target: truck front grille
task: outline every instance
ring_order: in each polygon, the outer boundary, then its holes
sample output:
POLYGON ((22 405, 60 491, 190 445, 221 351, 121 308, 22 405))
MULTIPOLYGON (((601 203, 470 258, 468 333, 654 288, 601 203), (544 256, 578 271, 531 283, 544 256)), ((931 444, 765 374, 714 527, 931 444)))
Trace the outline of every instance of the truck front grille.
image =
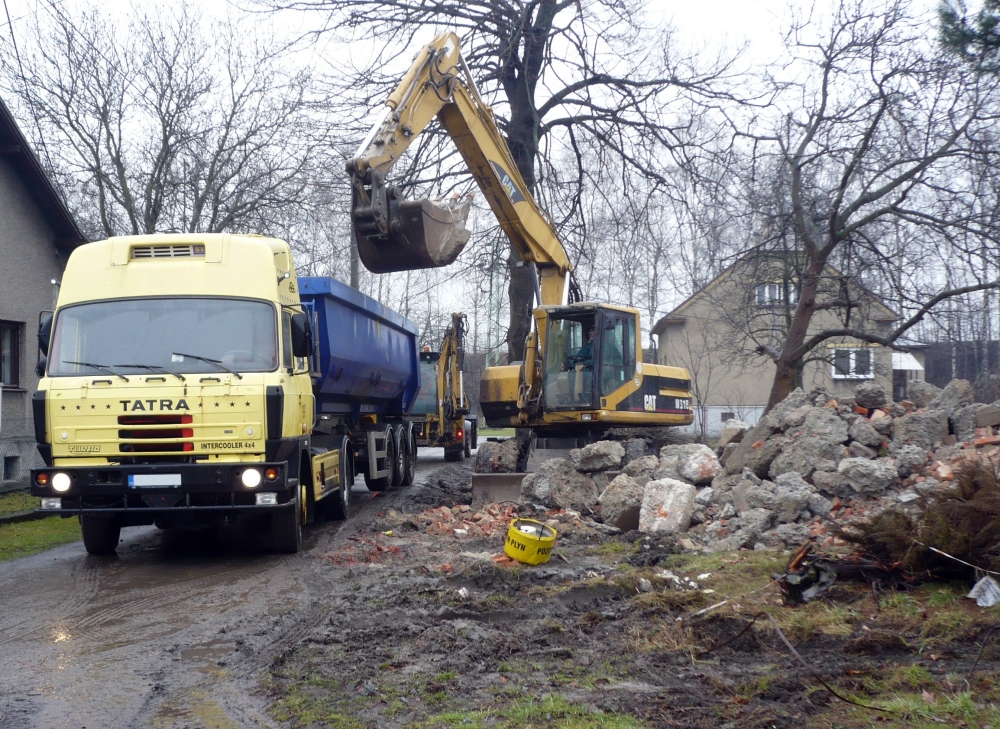
POLYGON ((197 245, 187 244, 185 245, 159 245, 133 246, 131 250, 131 258, 136 259, 165 258, 205 256, 205 245, 197 245))
POLYGON ((137 443, 123 443, 118 447, 121 453, 145 453, 171 451, 194 451, 194 442, 161 442, 166 440, 175 441, 185 438, 193 438, 194 434, 193 428, 183 428, 147 427, 152 426, 187 425, 194 421, 191 415, 170 415, 117 416, 119 425, 140 426, 148 426, 140 429, 123 429, 118 431, 118 437, 123 440, 153 441, 137 443))

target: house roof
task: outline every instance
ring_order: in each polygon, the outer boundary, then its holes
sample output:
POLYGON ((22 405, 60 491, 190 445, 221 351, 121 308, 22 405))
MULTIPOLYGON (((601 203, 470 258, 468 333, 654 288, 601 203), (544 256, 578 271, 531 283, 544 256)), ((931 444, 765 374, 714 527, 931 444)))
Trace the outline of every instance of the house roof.
POLYGON ((52 228, 55 235, 54 245, 67 256, 76 246, 88 242, 50 179, 44 170, 6 104, 0 98, 0 155, 9 163, 28 190, 45 219, 52 228))
MULTIPOLYGON (((736 266, 746 261, 759 252, 752 252, 737 259, 717 276, 688 297, 679 305, 659 319, 652 327, 651 334, 658 336, 668 324, 682 323, 685 319, 683 312, 691 303, 716 286, 731 275, 736 266)), ((895 321, 901 319, 900 315, 887 306, 871 291, 860 282, 854 281, 853 284, 870 297, 873 302, 884 310, 885 314, 881 316, 874 316, 873 319, 879 321, 895 321)), ((836 269, 828 264, 824 267, 836 275, 843 275, 836 269)))

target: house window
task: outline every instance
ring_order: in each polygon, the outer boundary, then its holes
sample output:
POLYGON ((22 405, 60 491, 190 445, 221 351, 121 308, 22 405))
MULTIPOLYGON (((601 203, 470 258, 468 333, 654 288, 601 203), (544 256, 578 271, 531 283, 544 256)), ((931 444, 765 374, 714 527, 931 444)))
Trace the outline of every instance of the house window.
POLYGON ((768 306, 786 303, 793 305, 797 303, 797 291, 791 282, 775 282, 758 284, 756 288, 756 302, 758 306, 768 306))
POLYGON ((19 387, 19 362, 20 324, 9 322, 0 322, 0 386, 15 388, 19 387))
POLYGON ((873 365, 873 353, 871 348, 843 348, 834 350, 832 375, 834 379, 870 379, 874 378, 873 365))

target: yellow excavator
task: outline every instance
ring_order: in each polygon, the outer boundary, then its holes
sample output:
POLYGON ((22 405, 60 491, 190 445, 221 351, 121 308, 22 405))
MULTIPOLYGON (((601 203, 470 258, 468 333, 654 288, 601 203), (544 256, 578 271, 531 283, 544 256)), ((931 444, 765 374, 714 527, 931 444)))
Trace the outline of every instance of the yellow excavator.
POLYGON ((445 461, 459 461, 471 455, 471 450, 477 447, 478 430, 476 420, 469 421, 470 404, 464 389, 464 341, 467 328, 467 317, 461 313, 454 313, 442 340, 440 350, 436 352, 427 347, 420 353, 421 386, 408 417, 413 423, 414 433, 418 447, 443 447, 445 461))
POLYGON ((404 200, 399 190, 386 185, 386 174, 435 115, 454 143, 508 238, 525 264, 532 264, 536 306, 523 362, 487 368, 481 383, 480 405, 488 426, 526 428, 539 437, 587 442, 611 428, 686 425, 694 421, 688 370, 642 362, 640 315, 635 308, 581 301, 571 276, 573 268, 552 223, 532 197, 495 122, 492 110, 483 100, 461 54, 458 36, 446 31, 424 46, 386 103, 385 110, 347 166, 352 179, 352 215, 361 261, 375 273, 443 266, 455 261, 471 235, 464 227, 471 201, 404 200))

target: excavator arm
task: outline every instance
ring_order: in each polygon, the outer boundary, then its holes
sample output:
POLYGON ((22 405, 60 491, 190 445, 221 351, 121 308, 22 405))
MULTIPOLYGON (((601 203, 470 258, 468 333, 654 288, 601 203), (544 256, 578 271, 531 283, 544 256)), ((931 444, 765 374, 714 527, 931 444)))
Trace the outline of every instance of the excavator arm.
POLYGON ((441 344, 437 376, 437 389, 439 395, 439 417, 442 424, 451 422, 468 414, 469 406, 464 391, 464 339, 467 326, 465 314, 453 312, 451 324, 446 331, 441 344))
POLYGON ((379 273, 449 265, 461 252, 471 235, 464 227, 471 201, 403 200, 397 189, 386 186, 386 177, 395 162, 435 116, 449 134, 499 222, 524 263, 534 265, 536 293, 540 305, 567 304, 572 266, 550 220, 534 201, 495 122, 492 110, 482 99, 461 54, 458 37, 450 32, 441 34, 423 48, 389 99, 382 119, 376 123, 348 166, 352 179, 352 216, 361 260, 369 270, 379 273))

